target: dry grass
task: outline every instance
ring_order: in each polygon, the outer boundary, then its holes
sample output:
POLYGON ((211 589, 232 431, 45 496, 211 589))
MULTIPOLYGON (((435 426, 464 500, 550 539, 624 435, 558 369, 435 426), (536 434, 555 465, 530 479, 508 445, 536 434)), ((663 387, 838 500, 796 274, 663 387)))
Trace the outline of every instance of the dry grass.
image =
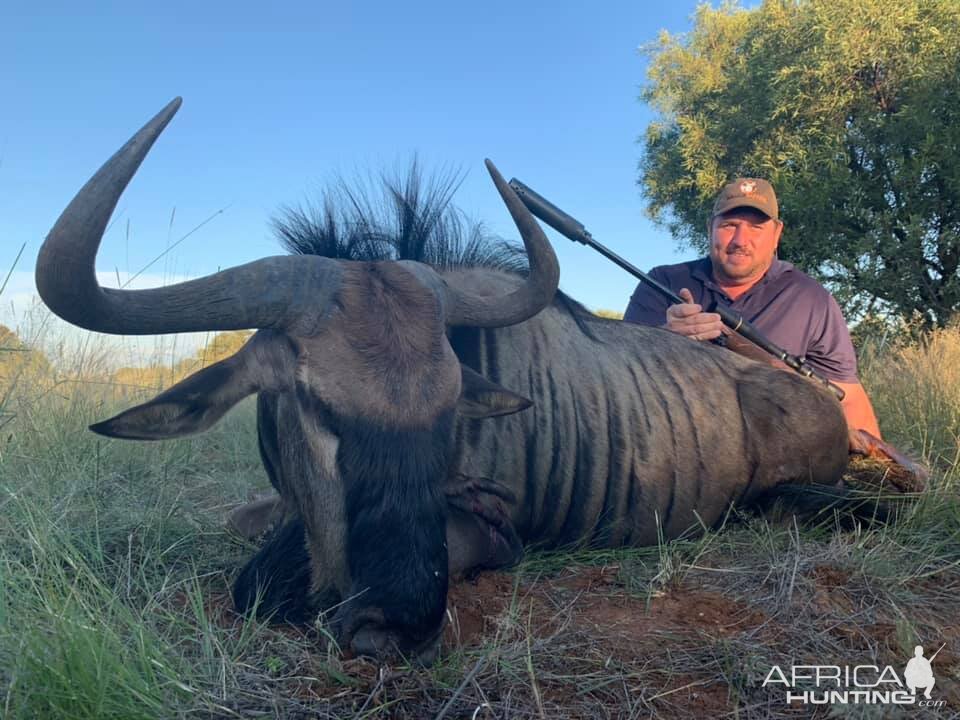
POLYGON ((913 446, 929 463, 946 470, 955 467, 960 460, 960 322, 952 327, 935 331, 915 343, 898 343, 891 346, 879 342, 869 343, 861 350, 861 374, 885 433, 913 446))

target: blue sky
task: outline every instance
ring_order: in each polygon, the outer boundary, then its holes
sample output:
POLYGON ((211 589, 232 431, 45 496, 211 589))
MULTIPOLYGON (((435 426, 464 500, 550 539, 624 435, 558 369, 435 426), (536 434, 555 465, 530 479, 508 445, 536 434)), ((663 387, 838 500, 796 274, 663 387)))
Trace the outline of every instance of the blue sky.
MULTIPOLYGON (((641 136, 652 115, 637 99, 647 66, 638 47, 655 39, 661 29, 679 33, 689 28, 695 2, 524 3, 495 1, 479 3, 284 3, 267 10, 264 3, 10 3, 3 9, 0 33, 0 271, 5 272, 22 243, 28 245, 1 304, 29 293, 34 260, 42 239, 77 188, 143 123, 175 95, 185 102, 124 195, 97 260, 105 281, 127 278, 203 221, 213 218, 145 273, 140 282, 153 283, 201 274, 281 251, 267 225, 279 206, 313 198, 336 176, 403 168, 415 152, 428 170, 463 170, 467 176, 454 201, 468 214, 508 237, 517 236, 482 165, 489 156, 507 177, 516 176, 585 223, 595 237, 642 268, 691 257, 675 252, 672 238, 646 221, 636 178, 641 136)), ((591 307, 623 309, 636 281, 592 251, 551 233, 561 261, 561 287, 591 307)))

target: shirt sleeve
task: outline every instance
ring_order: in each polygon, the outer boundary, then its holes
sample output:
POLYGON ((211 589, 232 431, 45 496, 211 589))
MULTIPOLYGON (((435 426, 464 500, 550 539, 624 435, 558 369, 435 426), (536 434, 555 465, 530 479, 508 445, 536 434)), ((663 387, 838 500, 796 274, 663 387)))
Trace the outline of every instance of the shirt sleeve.
MULTIPOLYGON (((664 297, 642 282, 637 287, 630 299, 624 315, 624 320, 629 322, 656 327, 663 327, 666 322, 666 313, 669 303, 664 297)), ((660 282, 666 284, 665 279, 659 276, 658 269, 654 268, 649 275, 660 282)))
POLYGON ((811 365, 829 379, 836 382, 853 383, 859 382, 856 356, 847 324, 836 301, 830 293, 825 291, 824 314, 821 333, 811 338, 806 357, 811 365))

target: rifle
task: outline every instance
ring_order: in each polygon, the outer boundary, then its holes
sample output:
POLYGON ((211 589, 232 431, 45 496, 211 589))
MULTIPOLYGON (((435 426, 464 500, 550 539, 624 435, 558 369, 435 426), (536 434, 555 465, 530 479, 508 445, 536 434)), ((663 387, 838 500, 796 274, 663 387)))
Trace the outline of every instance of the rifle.
MULTIPOLYGON (((588 246, 619 266, 659 293, 673 304, 680 304, 684 302, 676 293, 595 240, 583 224, 554 205, 514 177, 509 184, 532 214, 571 240, 588 246)), ((707 311, 717 313, 724 324, 732 333, 743 337, 803 376, 816 380, 829 389, 841 401, 845 391, 815 371, 802 356, 792 355, 771 341, 740 315, 723 305, 713 302, 707 311)))

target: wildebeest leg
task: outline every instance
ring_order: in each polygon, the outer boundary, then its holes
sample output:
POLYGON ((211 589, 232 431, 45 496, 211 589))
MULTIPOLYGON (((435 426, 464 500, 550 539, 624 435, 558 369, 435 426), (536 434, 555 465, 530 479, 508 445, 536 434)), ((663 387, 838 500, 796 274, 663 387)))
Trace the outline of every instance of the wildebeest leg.
POLYGON ((889 477, 891 488, 902 492, 922 492, 925 488, 930 476, 929 470, 898 449, 886 442, 861 429, 850 430, 849 436, 851 454, 861 455, 888 464, 901 467, 902 472, 891 472, 889 477))
POLYGON ((752 505, 754 509, 768 517, 790 520, 794 515, 801 523, 814 524, 828 520, 832 523, 839 520, 844 527, 853 519, 869 522, 888 520, 896 505, 881 500, 875 496, 856 491, 841 481, 834 485, 816 485, 805 483, 787 483, 776 486, 758 498, 752 505))
POLYGON ((522 557, 523 546, 511 520, 505 503, 515 502, 515 495, 505 486, 487 478, 472 477, 459 474, 449 480, 445 490, 450 511, 447 522, 447 534, 449 573, 452 578, 483 569, 491 569, 512 566, 522 557))
MULTIPOLYGON (((863 429, 849 428, 849 452, 853 455, 862 455, 901 466, 910 476, 916 487, 909 488, 910 491, 922 491, 930 477, 929 470, 900 450, 863 429)), ((743 356, 789 372, 793 372, 787 365, 742 336, 724 330, 725 346, 730 350, 743 356)))
POLYGON ((233 598, 236 611, 244 615, 256 607, 256 616, 261 619, 269 617, 278 622, 300 623, 308 622, 316 611, 334 604, 336 598, 320 597, 311 592, 311 561, 306 544, 304 523, 298 515, 274 531, 257 553, 246 565, 236 579, 233 588, 233 598))

